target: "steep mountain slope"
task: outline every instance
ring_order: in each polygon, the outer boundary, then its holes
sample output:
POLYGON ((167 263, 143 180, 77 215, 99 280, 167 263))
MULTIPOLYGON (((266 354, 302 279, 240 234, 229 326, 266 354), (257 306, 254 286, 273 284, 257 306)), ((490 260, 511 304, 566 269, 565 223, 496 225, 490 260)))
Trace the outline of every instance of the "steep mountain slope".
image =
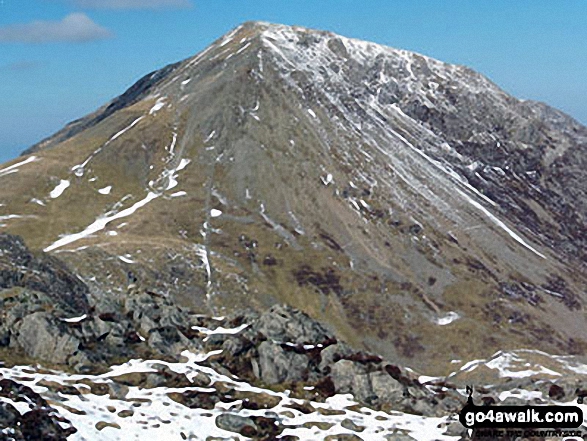
POLYGON ((544 104, 515 100, 478 73, 416 54, 313 30, 251 22, 232 31, 198 55, 146 76, 119 98, 28 150, 26 156, 0 169, 0 215, 6 231, 23 236, 29 245, 64 258, 90 286, 91 303, 99 304, 124 295, 129 270, 143 287, 171 296, 174 301, 210 313, 227 313, 245 308, 262 309, 275 303, 288 303, 317 318, 350 343, 436 375, 448 373, 451 360, 488 357, 499 349, 536 348, 552 353, 585 353, 585 284, 587 128, 544 104))

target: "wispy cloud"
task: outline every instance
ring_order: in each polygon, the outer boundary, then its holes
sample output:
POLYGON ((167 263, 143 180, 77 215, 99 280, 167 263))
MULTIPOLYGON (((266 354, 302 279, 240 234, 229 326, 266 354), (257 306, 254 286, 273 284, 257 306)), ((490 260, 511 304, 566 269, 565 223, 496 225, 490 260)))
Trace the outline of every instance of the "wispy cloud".
POLYGON ((112 36, 110 31, 91 20, 86 14, 80 13, 72 13, 63 18, 61 21, 35 21, 23 24, 16 24, 0 27, 0 42, 48 43, 51 42, 84 42, 108 38, 112 36))
POLYGON ((20 61, 14 62, 9 64, 0 66, 0 71, 20 72, 25 71, 33 70, 42 67, 43 63, 36 61, 20 61))
POLYGON ((175 8, 188 8, 192 6, 191 0, 68 0, 77 6, 82 8, 103 9, 152 9, 175 8))

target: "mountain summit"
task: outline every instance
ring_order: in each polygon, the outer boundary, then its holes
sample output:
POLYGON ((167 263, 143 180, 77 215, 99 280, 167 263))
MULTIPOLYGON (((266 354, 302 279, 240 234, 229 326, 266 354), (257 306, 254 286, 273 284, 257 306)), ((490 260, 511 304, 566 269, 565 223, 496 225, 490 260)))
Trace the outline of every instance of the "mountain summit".
POLYGON ((145 76, 121 96, 26 151, 24 156, 0 169, 0 217, 5 231, 22 236, 31 247, 60 256, 89 284, 91 301, 98 305, 126 294, 127 280, 203 312, 219 314, 286 303, 319 320, 352 345, 436 374, 447 373, 451 360, 487 357, 499 349, 536 348, 552 353, 584 353, 587 240, 587 129, 561 112, 540 103, 516 100, 477 72, 410 52, 303 28, 263 23, 244 23, 197 55, 145 76))

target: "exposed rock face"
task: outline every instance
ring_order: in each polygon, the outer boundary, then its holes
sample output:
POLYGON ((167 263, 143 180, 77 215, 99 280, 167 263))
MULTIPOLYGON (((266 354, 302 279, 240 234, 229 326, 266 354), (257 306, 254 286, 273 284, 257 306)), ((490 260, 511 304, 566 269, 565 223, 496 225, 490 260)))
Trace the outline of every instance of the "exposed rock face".
POLYGON ((16 340, 18 345, 23 348, 26 354, 32 358, 49 361, 58 364, 63 364, 67 363, 68 358, 76 353, 80 345, 80 341, 74 336, 67 332, 67 327, 51 314, 46 312, 36 312, 25 317, 17 328, 18 336, 16 340))
POLYGON ((160 294, 133 291, 129 293, 122 304, 116 299, 104 294, 97 305, 90 305, 94 300, 88 296, 89 288, 78 278, 56 257, 35 258, 19 237, 7 235, 0 235, 3 283, 0 293, 0 346, 20 350, 25 356, 51 364, 67 365, 81 371, 103 369, 110 360, 155 353, 161 356, 176 357, 185 349, 197 349, 200 343, 191 341, 184 335, 191 315, 160 294))
POLYGON ((21 287, 40 292, 45 294, 62 308, 72 312, 85 312, 88 308, 88 287, 73 274, 63 262, 51 256, 41 253, 35 255, 28 249, 20 237, 2 233, 0 237, 0 289, 6 289, 14 287, 21 287))

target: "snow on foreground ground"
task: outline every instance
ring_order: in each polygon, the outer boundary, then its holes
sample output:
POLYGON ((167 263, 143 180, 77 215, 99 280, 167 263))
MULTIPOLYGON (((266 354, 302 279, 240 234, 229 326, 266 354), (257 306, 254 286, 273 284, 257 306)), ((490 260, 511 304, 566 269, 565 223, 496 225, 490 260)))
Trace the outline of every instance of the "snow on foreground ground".
MULTIPOLYGON (((212 354, 194 354, 184 351, 185 362, 172 363, 156 360, 132 360, 124 364, 113 366, 110 372, 100 375, 67 374, 62 372, 24 366, 0 369, 1 375, 30 387, 45 398, 61 415, 69 420, 78 431, 68 440, 136 440, 155 439, 160 441, 188 439, 197 440, 243 440, 251 438, 219 427, 234 428, 245 422, 258 421, 254 417, 267 417, 285 428, 276 439, 292 435, 301 440, 321 440, 330 435, 355 434, 366 440, 386 440, 387 436, 405 434, 418 441, 435 440, 455 440, 461 437, 445 435, 447 425, 455 419, 443 418, 431 418, 395 412, 386 413, 359 406, 350 395, 337 395, 327 399, 325 403, 312 402, 291 398, 289 391, 277 392, 252 386, 247 383, 237 381, 210 368, 199 364, 212 354), (180 395, 189 391, 196 396, 222 391, 222 401, 210 404, 204 400, 199 401, 199 407, 189 403, 193 409, 179 403, 180 395), (174 375, 187 381, 183 384, 177 380, 177 387, 157 386, 157 382, 143 379, 162 370, 168 378, 174 375), (126 386, 123 384, 135 384, 142 381, 141 386, 126 386), (238 417, 253 417, 247 420, 238 417)), ((22 413, 27 411, 26 405, 19 401, 17 409, 22 413)), ((5 397, 1 401, 15 403, 5 397)))

